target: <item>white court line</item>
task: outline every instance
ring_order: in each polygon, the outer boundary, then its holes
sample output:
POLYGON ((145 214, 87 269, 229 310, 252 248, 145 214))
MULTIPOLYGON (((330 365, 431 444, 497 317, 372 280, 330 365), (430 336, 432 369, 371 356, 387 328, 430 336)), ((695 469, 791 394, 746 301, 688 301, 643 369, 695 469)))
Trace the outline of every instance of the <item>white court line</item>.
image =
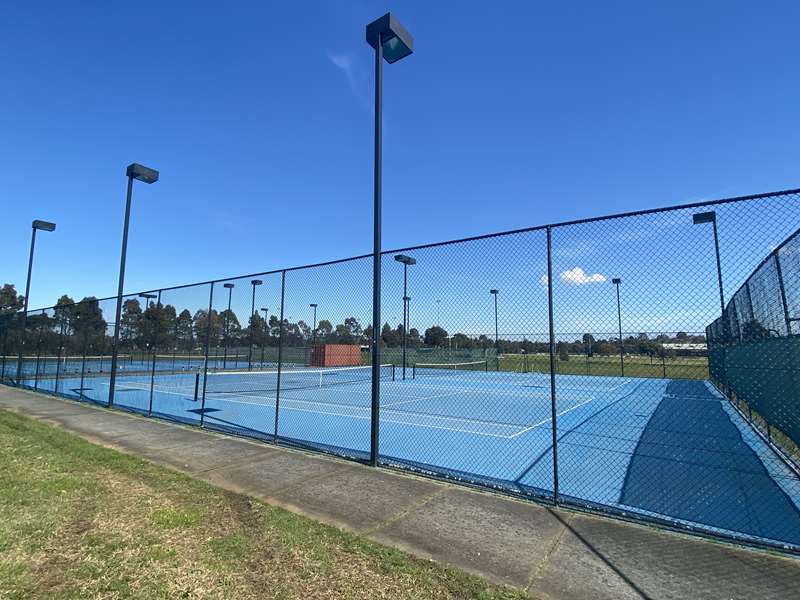
POLYGON ((450 386, 438 386, 426 384, 416 384, 415 387, 425 388, 435 390, 451 390, 451 394, 473 394, 478 393, 496 395, 500 395, 530 398, 534 397, 535 393, 531 392, 527 393, 507 391, 503 390, 470 389, 462 387, 450 386))
POLYGON ((386 403, 381 403, 381 407, 390 407, 421 401, 429 400, 443 397, 456 396, 458 392, 449 392, 447 393, 437 394, 426 396, 424 396, 412 399, 394 402, 386 403))
MULTIPOLYGON (((509 437, 509 439, 516 437, 530 430, 545 424, 551 421, 553 417, 549 417, 531 426, 526 428, 519 432, 509 437)), ((568 413, 586 404, 595 400, 592 396, 589 400, 587 400, 561 412, 556 414, 556 417, 558 417, 568 413)))
MULTIPOLYGON (((281 409, 294 411, 367 420, 371 419, 368 406, 346 405, 333 405, 342 407, 347 406, 354 412, 342 412, 319 410, 319 408, 302 408, 295 406, 287 406, 287 403, 305 404, 319 407, 321 403, 317 402, 285 398, 281 402, 281 409), (362 415, 357 412, 366 413, 362 415)), ((518 430, 520 426, 492 421, 487 421, 476 419, 466 419, 449 416, 435 415, 424 413, 386 410, 389 412, 401 415, 412 415, 437 421, 459 422, 491 426, 500 429, 518 430)), ((519 432, 509 435, 501 435, 473 429, 448 427, 417 422, 402 421, 395 418, 386 418, 381 415, 381 422, 413 426, 486 436, 504 439, 510 439, 517 436, 519 432)), ((275 402, 266 403, 227 399, 211 398, 222 402, 274 407, 275 402)))
MULTIPOLYGON (((527 427, 523 428, 511 435, 501 435, 461 428, 456 428, 404 421, 388 418, 380 418, 383 422, 472 434, 503 439, 512 439, 551 421, 552 416, 527 427)), ((327 411, 289 406, 285 403, 292 403, 319 406, 323 405, 346 406, 355 411, 367 411, 371 407, 354 405, 346 405, 288 398, 283 398, 282 403, 284 409, 299 412, 304 412, 368 420, 372 416, 327 411)), ((482 424, 502 428, 518 428, 518 426, 492 421, 486 421, 478 419, 466 419, 457 417, 433 415, 425 413, 387 410, 391 412, 406 415, 414 415, 426 418, 474 424, 482 424)), ((241 400, 233 400, 225 396, 207 395, 206 399, 222 402, 274 407, 275 401, 266 403, 241 400)), ((456 392, 419 398, 385 405, 385 408, 398 405, 438 397, 451 396, 464 391, 458 388, 456 392)), ((595 396, 559 413, 555 416, 559 417, 595 400, 595 396)), ((186 394, 159 390, 159 393, 176 395, 186 398, 186 394)), ((140 388, 130 387, 140 391, 149 391, 149 386, 140 388)), ((425 386, 441 390, 443 386, 425 386)), ((527 394, 513 394, 527 397, 531 396, 527 394)), ((448 386, 443 389, 453 389, 448 386)), ((262 398, 268 398, 264 396, 258 396, 262 398)))

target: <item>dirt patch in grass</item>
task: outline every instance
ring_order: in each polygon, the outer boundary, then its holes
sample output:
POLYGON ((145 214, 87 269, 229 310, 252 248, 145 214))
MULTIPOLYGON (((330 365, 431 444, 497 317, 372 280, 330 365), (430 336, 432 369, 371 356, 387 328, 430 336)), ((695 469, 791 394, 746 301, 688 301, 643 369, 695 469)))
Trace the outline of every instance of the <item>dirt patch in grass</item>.
POLYGON ((241 495, 226 491, 124 454, 96 446, 70 434, 14 414, 0 411, 0 598, 12 600, 53 598, 154 599, 368 599, 377 598, 486 599, 525 598, 524 594, 394 550, 241 495))

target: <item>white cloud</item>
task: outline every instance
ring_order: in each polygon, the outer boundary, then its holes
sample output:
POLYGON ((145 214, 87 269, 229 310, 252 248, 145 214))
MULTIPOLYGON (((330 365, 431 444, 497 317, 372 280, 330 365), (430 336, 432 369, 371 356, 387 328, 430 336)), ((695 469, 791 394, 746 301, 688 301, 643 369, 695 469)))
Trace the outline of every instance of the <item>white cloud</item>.
POLYGON ((589 275, 580 267, 576 266, 574 269, 565 271, 560 274, 560 279, 566 283, 574 285, 579 285, 595 283, 601 283, 607 281, 607 279, 604 275, 597 273, 589 275))
POLYGON ((547 274, 541 276, 539 280, 541 285, 545 287, 547 287, 548 286, 549 278, 547 274))
POLYGON ((358 103, 364 108, 372 112, 374 110, 370 101, 370 97, 368 90, 367 74, 363 67, 354 54, 350 53, 338 53, 328 52, 328 57, 332 64, 343 72, 354 95, 358 103))
POLYGON ((350 54, 337 54, 329 53, 329 58, 334 65, 344 71, 350 81, 353 82, 353 56, 350 54))

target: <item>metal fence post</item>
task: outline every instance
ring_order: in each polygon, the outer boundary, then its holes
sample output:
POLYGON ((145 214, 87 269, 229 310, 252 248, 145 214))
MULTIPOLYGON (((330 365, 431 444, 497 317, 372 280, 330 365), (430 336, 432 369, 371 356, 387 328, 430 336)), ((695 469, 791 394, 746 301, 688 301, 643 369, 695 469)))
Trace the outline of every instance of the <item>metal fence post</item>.
MULTIPOLYGON (((38 390, 39 377, 40 373, 40 363, 42 351, 43 340, 44 318, 43 318, 41 323, 37 329, 38 333, 37 342, 36 359, 34 377, 34 390, 38 390)), ((47 317, 44 309, 41 314, 42 317, 47 317)), ((46 368, 46 356, 45 358, 45 370, 46 368)))
POLYGON ((213 303, 214 281, 210 285, 209 302, 207 316, 207 324, 206 341, 204 351, 203 374, 203 387, 201 400, 200 421, 200 427, 204 426, 206 392, 206 388, 208 371, 208 361, 212 328, 212 309, 213 303))
POLYGON ((54 386, 54 393, 58 395, 58 389, 59 385, 62 354, 64 350, 64 341, 65 325, 62 319, 59 337, 57 358, 56 367, 55 381, 54 386))
POLYGON ((553 281, 552 258, 552 228, 548 225, 547 230, 547 270, 549 345, 550 378, 551 398, 552 442, 553 466, 553 502, 558 505, 559 495, 558 460, 557 446, 558 442, 557 429, 556 377, 554 321, 553 312, 553 281))
POLYGON ((279 333, 278 356, 276 387, 275 413, 274 420, 274 435, 273 440, 277 445, 278 437, 279 411, 280 399, 280 392, 283 351, 284 315, 285 285, 286 270, 281 272, 281 295, 280 312, 279 333))
MULTIPOLYGON (((784 281, 779 254, 777 250, 775 253, 775 260, 780 291, 783 310, 785 323, 787 331, 787 336, 792 335, 791 324, 792 320, 791 319, 785 290, 784 281)), ((751 303, 751 311, 752 309, 752 301, 751 303)))
POLYGON ((3 341, 2 348, 0 351, 2 354, 2 364, 0 368, 0 380, 3 380, 5 378, 6 358, 7 348, 8 328, 5 324, 3 327, 3 341))
POLYGON ((158 337, 161 321, 161 290, 159 290, 157 294, 157 300, 155 310, 155 323, 151 340, 152 363, 151 370, 151 376, 149 396, 148 416, 152 415, 154 388, 154 382, 156 363, 156 353, 158 345, 158 337))

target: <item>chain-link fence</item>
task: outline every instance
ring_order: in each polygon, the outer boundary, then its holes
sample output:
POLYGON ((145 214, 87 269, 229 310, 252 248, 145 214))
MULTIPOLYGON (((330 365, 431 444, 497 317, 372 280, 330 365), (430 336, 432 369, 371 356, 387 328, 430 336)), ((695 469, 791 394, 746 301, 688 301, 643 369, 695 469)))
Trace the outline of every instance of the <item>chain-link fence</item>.
POLYGON ((800 192, 790 191, 573 222, 385 252, 382 256, 382 323, 372 324, 372 256, 123 296, 113 390, 110 394, 116 298, 62 303, 49 309, 0 315, 0 378, 3 382, 272 442, 303 447, 416 472, 757 545, 800 551, 800 480, 798 476, 800 334, 800 259, 800 192), (372 337, 380 339, 378 430, 373 429, 372 337))

